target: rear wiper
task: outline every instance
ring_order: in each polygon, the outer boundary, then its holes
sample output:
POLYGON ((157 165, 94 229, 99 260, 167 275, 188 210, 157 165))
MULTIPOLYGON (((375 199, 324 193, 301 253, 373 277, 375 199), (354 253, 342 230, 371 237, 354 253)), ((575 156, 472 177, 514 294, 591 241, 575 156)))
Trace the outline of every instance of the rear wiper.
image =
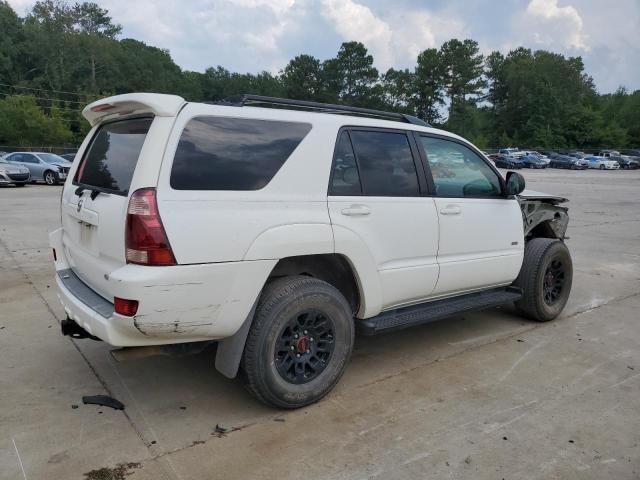
MULTIPOLYGON (((84 186, 79 186, 73 193, 79 197, 81 197, 83 193, 83 192, 88 189, 84 186)), ((91 193, 90 196, 91 200, 93 200, 101 193, 103 193, 99 190, 95 189, 90 189, 91 193)))

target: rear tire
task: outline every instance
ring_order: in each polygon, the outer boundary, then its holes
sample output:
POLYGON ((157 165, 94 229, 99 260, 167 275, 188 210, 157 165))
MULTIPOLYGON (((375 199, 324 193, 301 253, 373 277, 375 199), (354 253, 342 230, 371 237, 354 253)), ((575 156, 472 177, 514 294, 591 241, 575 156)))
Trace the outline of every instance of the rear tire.
POLYGON ((296 276, 277 279, 268 284, 261 295, 247 340, 241 365, 246 386, 250 393, 263 403, 276 408, 298 408, 318 401, 332 389, 341 377, 351 356, 355 335, 352 309, 344 297, 334 286, 312 277, 296 276))
POLYGON ((544 238, 534 238, 527 243, 525 247, 523 266, 513 285, 522 289, 523 293, 523 298, 515 303, 517 309, 523 316, 539 322, 546 322, 554 319, 561 313, 567 302, 571 291, 573 270, 570 252, 564 243, 560 240, 544 238))

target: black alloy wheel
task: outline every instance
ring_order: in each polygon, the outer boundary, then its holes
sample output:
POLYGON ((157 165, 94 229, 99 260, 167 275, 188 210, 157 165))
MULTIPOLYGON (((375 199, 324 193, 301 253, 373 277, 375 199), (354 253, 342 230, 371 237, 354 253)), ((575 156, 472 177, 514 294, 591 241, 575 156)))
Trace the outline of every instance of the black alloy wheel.
POLYGON ((323 372, 330 360, 334 349, 334 328, 332 319, 324 312, 314 309, 308 309, 300 312, 290 319, 282 330, 277 341, 274 356, 274 361, 278 372, 285 381, 295 384, 301 384, 306 383, 314 379, 323 372))

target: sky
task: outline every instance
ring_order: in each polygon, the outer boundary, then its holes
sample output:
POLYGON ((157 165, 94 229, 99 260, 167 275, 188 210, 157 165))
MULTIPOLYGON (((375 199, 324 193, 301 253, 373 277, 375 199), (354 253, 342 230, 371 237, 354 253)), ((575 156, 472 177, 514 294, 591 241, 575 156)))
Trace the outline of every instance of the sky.
MULTIPOLYGON (((418 53, 427 48, 437 47, 451 38, 472 38, 478 42, 483 53, 499 50, 505 53, 518 46, 550 50, 570 56, 581 56, 600 93, 610 93, 623 86, 632 91, 640 88, 640 0, 94 0, 102 7, 108 9, 115 22, 123 26, 122 38, 131 37, 170 51, 174 61, 184 69, 202 71, 208 67, 220 65, 232 71, 254 73, 265 70, 276 74, 296 55, 306 52, 323 60, 335 56, 342 42, 354 40, 364 43, 373 55, 377 69, 413 67, 418 53)), ((24 15, 33 4, 33 0, 8 0, 18 14, 24 15)))

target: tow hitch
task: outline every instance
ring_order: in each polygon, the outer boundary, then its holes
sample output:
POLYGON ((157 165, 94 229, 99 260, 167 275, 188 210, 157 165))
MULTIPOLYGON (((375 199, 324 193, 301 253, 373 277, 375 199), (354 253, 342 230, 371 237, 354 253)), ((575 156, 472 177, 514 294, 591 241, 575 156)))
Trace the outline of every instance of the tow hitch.
POLYGON ((65 336, 70 336, 76 339, 82 339, 89 338, 96 341, 101 341, 101 339, 97 337, 90 334, 73 320, 69 318, 61 321, 61 333, 65 336))

